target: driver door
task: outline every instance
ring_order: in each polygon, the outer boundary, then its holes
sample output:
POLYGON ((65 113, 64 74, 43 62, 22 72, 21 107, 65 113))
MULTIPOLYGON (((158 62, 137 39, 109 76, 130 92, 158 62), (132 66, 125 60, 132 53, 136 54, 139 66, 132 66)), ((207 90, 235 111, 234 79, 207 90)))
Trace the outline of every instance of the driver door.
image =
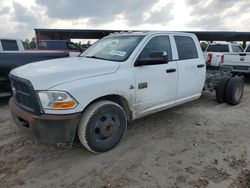
POLYGON ((157 64, 138 66, 134 66, 134 71, 136 79, 136 102, 135 106, 136 112, 136 116, 142 116, 153 111, 156 111, 166 107, 171 104, 175 103, 177 91, 177 65, 175 61, 172 61, 172 51, 171 46, 170 39, 168 35, 161 35, 159 36, 155 36, 150 39, 146 44, 140 54, 138 58, 149 58, 151 52, 166 52, 168 55, 168 63, 162 64, 157 64))

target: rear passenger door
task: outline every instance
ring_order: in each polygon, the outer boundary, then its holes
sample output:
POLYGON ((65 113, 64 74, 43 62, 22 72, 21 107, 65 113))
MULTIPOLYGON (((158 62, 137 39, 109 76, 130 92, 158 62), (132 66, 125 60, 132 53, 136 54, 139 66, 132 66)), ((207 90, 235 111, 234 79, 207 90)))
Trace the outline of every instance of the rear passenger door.
POLYGON ((179 36, 175 35, 174 38, 178 54, 177 66, 178 68, 178 80, 177 97, 177 101, 186 100, 190 98, 196 97, 200 95, 203 87, 204 86, 205 76, 205 61, 203 57, 201 58, 200 59, 198 54, 202 54, 201 50, 197 51, 197 47, 195 46, 200 45, 198 41, 189 36, 179 36))

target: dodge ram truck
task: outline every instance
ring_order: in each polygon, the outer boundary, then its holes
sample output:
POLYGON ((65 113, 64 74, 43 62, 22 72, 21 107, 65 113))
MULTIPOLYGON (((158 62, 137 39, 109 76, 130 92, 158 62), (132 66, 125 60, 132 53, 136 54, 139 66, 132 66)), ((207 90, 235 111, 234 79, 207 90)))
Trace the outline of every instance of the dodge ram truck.
POLYGON ((219 102, 226 102, 232 105, 238 105, 243 94, 243 82, 240 78, 214 73, 210 74, 206 73, 205 60, 197 37, 192 34, 173 32, 130 32, 109 35, 95 43, 78 57, 53 60, 34 63, 17 68, 11 71, 10 76, 14 95, 9 102, 10 109, 15 123, 21 128, 33 134, 43 142, 56 144, 62 147, 70 147, 76 135, 87 150, 95 153, 108 151, 116 146, 125 134, 128 124, 134 120, 159 111, 194 100, 199 98, 204 89, 211 91, 216 90, 216 97, 219 102))

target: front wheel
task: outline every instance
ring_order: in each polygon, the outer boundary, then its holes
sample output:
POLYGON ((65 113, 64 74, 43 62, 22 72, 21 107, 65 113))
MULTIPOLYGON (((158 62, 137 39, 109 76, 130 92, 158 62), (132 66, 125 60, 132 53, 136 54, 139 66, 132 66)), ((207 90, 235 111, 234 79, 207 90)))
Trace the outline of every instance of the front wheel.
POLYGON ((97 101, 88 107, 84 113, 80 122, 78 126, 78 136, 80 141, 84 146, 88 150, 95 153, 105 152, 115 147, 120 141, 125 133, 127 126, 127 119, 126 114, 122 107, 115 103, 110 101, 97 101))

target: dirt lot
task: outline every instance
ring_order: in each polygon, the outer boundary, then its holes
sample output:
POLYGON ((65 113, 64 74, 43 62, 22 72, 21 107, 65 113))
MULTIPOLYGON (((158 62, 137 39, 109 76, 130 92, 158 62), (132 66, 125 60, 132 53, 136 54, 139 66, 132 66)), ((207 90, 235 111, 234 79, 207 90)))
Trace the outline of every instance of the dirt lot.
POLYGON ((45 145, 19 131, 12 121, 6 101, 0 103, 0 187, 108 187, 168 187, 172 188, 193 187, 199 188, 206 187, 212 187, 221 188, 225 187, 236 188, 243 188, 250 187, 250 82, 245 84, 245 94, 241 104, 233 107, 225 104, 219 104, 215 101, 214 94, 204 93, 202 97, 196 101, 161 112, 139 120, 135 121, 120 144, 112 151, 102 154, 95 155, 86 151, 79 143, 75 143, 73 148, 68 150, 59 149, 52 145, 45 145))

